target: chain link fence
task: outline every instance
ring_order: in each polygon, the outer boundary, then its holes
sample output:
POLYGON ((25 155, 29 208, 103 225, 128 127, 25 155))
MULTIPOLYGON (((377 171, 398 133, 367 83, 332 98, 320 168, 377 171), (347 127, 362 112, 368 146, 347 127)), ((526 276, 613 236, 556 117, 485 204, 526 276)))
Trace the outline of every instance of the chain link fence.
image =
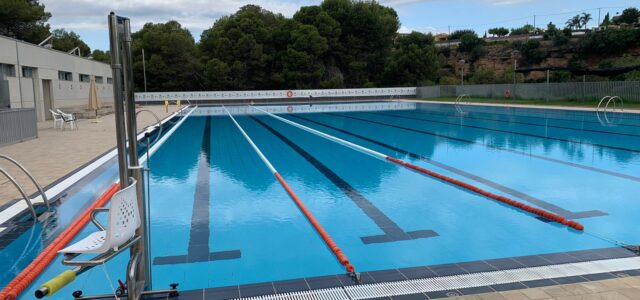
POLYGON ((451 85, 418 87, 416 91, 417 98, 424 98, 455 97, 465 94, 477 98, 505 98, 505 94, 510 94, 510 97, 516 99, 557 101, 560 100, 576 100, 580 101, 599 100, 605 96, 620 96, 624 101, 635 102, 640 102, 640 81, 608 81, 606 82, 579 82, 557 83, 530 83, 508 84, 496 84, 453 86, 451 85))

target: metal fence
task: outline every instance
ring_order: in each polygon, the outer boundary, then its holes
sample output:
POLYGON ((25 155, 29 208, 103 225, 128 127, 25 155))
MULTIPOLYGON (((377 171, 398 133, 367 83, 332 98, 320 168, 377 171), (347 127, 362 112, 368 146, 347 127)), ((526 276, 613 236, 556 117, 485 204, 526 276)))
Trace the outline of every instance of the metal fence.
POLYGON ((18 109, 0 110, 0 145, 14 143, 37 137, 37 125, 35 112, 33 108, 29 109, 18 109))
POLYGON ((418 98, 456 97, 463 94, 479 98, 505 98, 505 93, 509 93, 511 97, 516 99, 547 100, 551 101, 558 100, 598 100, 605 96, 620 96, 624 101, 635 102, 640 102, 640 82, 636 81, 609 81, 605 82, 579 82, 557 83, 535 83, 503 84, 496 84, 453 86, 436 86, 418 87, 416 91, 418 98))

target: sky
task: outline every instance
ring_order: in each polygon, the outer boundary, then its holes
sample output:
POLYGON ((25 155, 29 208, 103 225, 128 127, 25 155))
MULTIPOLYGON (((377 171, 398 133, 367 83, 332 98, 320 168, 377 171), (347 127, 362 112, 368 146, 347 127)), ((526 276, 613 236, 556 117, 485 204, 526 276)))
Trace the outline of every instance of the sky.
MULTIPOLYGON (((589 26, 596 26, 599 14, 601 18, 609 11, 612 16, 631 6, 640 7, 640 0, 378 0, 381 4, 392 7, 397 11, 401 24, 401 32, 416 31, 438 33, 456 30, 470 28, 482 35, 488 28, 499 27, 515 28, 527 24, 534 24, 539 27, 543 27, 550 22, 561 25, 573 15, 583 12, 590 13, 593 18, 589 26)), ((53 29, 63 28, 77 32, 92 49, 108 50, 107 14, 112 11, 131 19, 132 30, 136 31, 148 22, 165 22, 169 20, 176 20, 191 31, 197 42, 203 30, 211 27, 215 20, 221 16, 232 14, 240 7, 247 4, 255 4, 274 12, 290 17, 302 6, 316 5, 322 2, 317 0, 137 0, 109 0, 105 1, 85 0, 39 0, 53 16, 49 21, 53 29)))

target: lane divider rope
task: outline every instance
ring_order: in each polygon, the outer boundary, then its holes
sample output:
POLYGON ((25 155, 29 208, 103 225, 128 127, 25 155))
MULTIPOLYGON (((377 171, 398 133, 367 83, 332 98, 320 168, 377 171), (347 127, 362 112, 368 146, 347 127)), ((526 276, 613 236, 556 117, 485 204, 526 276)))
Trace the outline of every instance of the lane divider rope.
MULTIPOLYGON (((104 206, 120 188, 119 182, 113 184, 88 208, 68 227, 51 243, 25 268, 0 292, 0 300, 14 300, 40 275, 57 256, 57 252, 65 247, 85 226, 90 220, 91 212, 96 208, 104 206)), ((179 120, 177 124, 171 128, 171 130, 164 134, 160 140, 149 150, 151 156, 177 129, 198 107, 195 106, 179 120)), ((142 156, 141 163, 146 160, 146 156, 142 156)), ((185 107, 181 112, 189 107, 185 107)), ((174 113, 171 117, 178 114, 174 113)))
POLYGON ((255 109, 285 123, 351 148, 373 156, 377 158, 397 164, 410 169, 449 183, 453 184, 475 193, 511 206, 516 208, 539 216, 574 229, 580 231, 584 231, 584 226, 580 223, 566 218, 560 215, 527 205, 523 203, 504 196, 497 195, 467 183, 427 169, 376 151, 347 141, 292 121, 281 117, 254 106, 249 106, 255 109))
POLYGON ((52 242, 25 268, 0 292, 0 300, 14 300, 42 273, 55 258, 58 254, 57 252, 65 247, 84 227, 91 219, 91 212, 96 208, 104 206, 120 188, 120 183, 114 183, 89 207, 68 227, 52 242))
POLYGON ((269 169, 286 191, 291 198, 321 237, 340 263, 345 267, 348 273, 355 273, 355 267, 350 262, 346 256, 317 220, 283 178, 262 152, 243 129, 227 109, 223 106, 224 109, 232 121, 264 163, 269 169))

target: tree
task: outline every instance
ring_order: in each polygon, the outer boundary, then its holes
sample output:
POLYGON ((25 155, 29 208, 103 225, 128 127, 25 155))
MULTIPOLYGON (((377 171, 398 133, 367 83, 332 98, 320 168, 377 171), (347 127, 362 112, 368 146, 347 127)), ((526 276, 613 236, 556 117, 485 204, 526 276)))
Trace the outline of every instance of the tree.
POLYGON ((177 21, 169 21, 165 23, 147 23, 137 32, 132 35, 133 44, 132 48, 135 88, 139 91, 144 90, 142 53, 142 49, 145 49, 146 69, 148 91, 172 91, 201 90, 200 80, 201 66, 196 56, 195 42, 189 31, 181 26, 177 21))
POLYGON ((532 64, 536 64, 541 62, 546 58, 546 53, 539 50, 540 44, 539 40, 529 40, 525 42, 517 42, 513 44, 513 48, 519 51, 520 55, 520 62, 526 65, 532 64))
POLYGON ((533 33, 536 29, 533 25, 527 24, 519 28, 517 28, 511 29, 511 33, 510 34, 511 36, 520 35, 524 35, 533 33))
POLYGON ((476 35, 475 31, 471 29, 464 29, 460 30, 457 30, 451 33, 448 37, 449 40, 459 40, 463 35, 468 34, 472 34, 476 35))
POLYGON ((291 32, 297 27, 296 22, 286 20, 282 15, 273 13, 255 5, 246 5, 239 9, 235 14, 218 19, 213 26, 202 33, 199 48, 204 56, 205 72, 207 85, 220 89, 248 90, 259 89, 286 88, 286 82, 282 74, 283 63, 281 58, 285 56, 291 36, 291 32), (224 71, 220 75, 217 71, 224 71))
POLYGON ((591 14, 587 13, 582 13, 582 15, 580 17, 581 27, 584 27, 582 28, 587 29, 587 25, 590 20, 592 20, 592 18, 591 14))
POLYGON ((611 25, 610 15, 611 14, 607 13, 604 18, 601 24, 600 25, 601 27, 605 27, 606 28, 611 25))
POLYGON ((79 35, 72 31, 67 31, 64 29, 57 29, 53 31, 53 37, 52 41, 53 49, 68 52, 78 47, 80 51, 80 56, 86 56, 90 54, 90 47, 85 43, 81 39, 79 35))
POLYGON ((49 25, 45 23, 51 17, 50 13, 45 11, 45 6, 37 0, 2 0, 0 3, 0 35, 8 36, 31 43, 39 43, 43 40, 50 34, 50 30, 49 25))
POLYGON ((321 59, 322 55, 326 52, 328 48, 326 39, 320 35, 317 29, 310 25, 295 23, 295 28, 291 32, 291 37, 284 55, 282 59, 283 73, 285 81, 289 87, 298 89, 313 88, 319 86, 320 82, 325 71, 325 67, 321 59))
POLYGON ((338 49, 332 50, 331 54, 335 60, 335 66, 341 70, 347 87, 375 86, 381 82, 387 60, 392 51, 394 40, 397 36, 400 25, 397 13, 391 8, 383 6, 374 1, 326 0, 320 6, 330 16, 340 24, 341 30, 338 49))
POLYGON ((110 53, 110 51, 104 51, 97 49, 95 49, 91 54, 91 58, 96 61, 98 61, 109 64, 111 60, 110 53))
POLYGON ((579 29, 580 28, 582 23, 582 19, 580 15, 576 15, 570 19, 565 23, 567 26, 569 28, 573 30, 575 29, 579 29))
POLYGON ((620 16, 614 17, 613 20, 614 24, 618 25, 623 24, 627 24, 631 25, 634 24, 638 24, 640 17, 640 12, 637 8, 631 7, 624 10, 623 11, 620 16))
POLYGON ((553 40, 555 46, 567 44, 566 43, 570 40, 569 39, 562 30, 558 29, 556 25, 551 22, 547 25, 547 28, 544 33, 543 35, 543 39, 546 40, 553 40))
POLYGON ((507 36, 505 35, 509 34, 509 30, 507 28, 503 27, 498 27, 500 28, 492 28, 488 30, 488 33, 496 36, 500 37, 507 36))
POLYGON ((472 50, 485 44, 485 41, 477 36, 475 33, 467 33, 460 38, 460 43, 458 47, 459 51, 464 52, 471 52, 472 50))
POLYGON ((438 53, 433 36, 417 32, 413 32, 408 35, 404 36, 398 38, 395 48, 388 60, 385 66, 384 77, 384 84, 388 86, 406 85, 411 86, 416 86, 423 85, 428 82, 435 82, 440 65, 438 53))

